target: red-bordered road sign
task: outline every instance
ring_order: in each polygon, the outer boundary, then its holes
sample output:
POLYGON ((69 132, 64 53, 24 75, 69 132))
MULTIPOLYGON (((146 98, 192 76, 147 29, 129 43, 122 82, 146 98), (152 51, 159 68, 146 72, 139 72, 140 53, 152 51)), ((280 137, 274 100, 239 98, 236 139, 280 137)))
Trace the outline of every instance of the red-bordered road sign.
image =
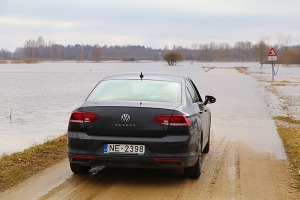
POLYGON ((269 52, 268 55, 269 56, 277 56, 277 54, 274 48, 272 47, 269 52))
POLYGON ((268 55, 268 61, 277 61, 277 54, 274 48, 272 47, 269 52, 268 55))

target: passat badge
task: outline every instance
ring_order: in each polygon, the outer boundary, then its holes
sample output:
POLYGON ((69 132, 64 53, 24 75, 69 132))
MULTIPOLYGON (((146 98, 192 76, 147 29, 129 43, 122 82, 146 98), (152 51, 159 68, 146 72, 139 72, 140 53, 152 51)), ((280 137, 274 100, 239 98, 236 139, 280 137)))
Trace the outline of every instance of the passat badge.
POLYGON ((124 114, 122 115, 121 116, 121 120, 125 123, 130 121, 130 115, 128 114, 124 114))

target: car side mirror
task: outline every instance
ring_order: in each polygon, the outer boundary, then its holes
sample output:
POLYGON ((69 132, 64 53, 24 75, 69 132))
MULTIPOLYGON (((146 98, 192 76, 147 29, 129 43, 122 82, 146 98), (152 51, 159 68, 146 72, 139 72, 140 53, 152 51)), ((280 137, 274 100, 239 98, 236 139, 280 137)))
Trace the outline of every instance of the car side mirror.
POLYGON ((204 105, 209 104, 215 103, 216 102, 216 98, 212 96, 208 95, 207 96, 206 94, 205 99, 204 105))

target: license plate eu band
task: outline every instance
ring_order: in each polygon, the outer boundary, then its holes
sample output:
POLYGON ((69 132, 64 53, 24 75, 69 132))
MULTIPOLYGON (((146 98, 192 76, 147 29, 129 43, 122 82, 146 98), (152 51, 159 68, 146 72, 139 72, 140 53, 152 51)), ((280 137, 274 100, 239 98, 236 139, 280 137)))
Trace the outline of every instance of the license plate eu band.
POLYGON ((104 144, 104 153, 109 154, 109 153, 120 154, 133 154, 144 155, 145 153, 145 145, 127 144, 104 144))

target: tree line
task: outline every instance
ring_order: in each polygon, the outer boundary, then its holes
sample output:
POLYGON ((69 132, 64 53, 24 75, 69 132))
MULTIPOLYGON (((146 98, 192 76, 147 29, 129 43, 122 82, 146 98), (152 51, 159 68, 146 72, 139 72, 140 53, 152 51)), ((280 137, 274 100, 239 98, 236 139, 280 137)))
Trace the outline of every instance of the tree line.
MULTIPOLYGON (((98 44, 91 45, 87 44, 78 44, 65 46, 51 41, 47 42, 41 37, 36 38, 38 39, 30 39, 26 41, 23 47, 19 47, 13 52, 11 52, 1 49, 0 54, 0 58, 5 59, 26 59, 49 60, 57 61, 62 60, 90 61, 123 60, 129 61, 144 60, 161 60, 165 54, 174 51, 179 52, 182 56, 184 60, 190 60, 210 62, 215 61, 258 61, 262 64, 267 62, 267 55, 271 46, 268 45, 268 41, 263 39, 254 44, 248 41, 242 41, 236 42, 233 46, 226 43, 218 43, 212 42, 205 44, 194 44, 189 48, 174 45, 171 47, 166 46, 162 49, 156 49, 139 45, 109 46, 105 45, 101 46, 98 44)), ((300 45, 294 46, 288 46, 288 39, 283 37, 274 47, 278 54, 278 64, 300 64, 300 45)))

